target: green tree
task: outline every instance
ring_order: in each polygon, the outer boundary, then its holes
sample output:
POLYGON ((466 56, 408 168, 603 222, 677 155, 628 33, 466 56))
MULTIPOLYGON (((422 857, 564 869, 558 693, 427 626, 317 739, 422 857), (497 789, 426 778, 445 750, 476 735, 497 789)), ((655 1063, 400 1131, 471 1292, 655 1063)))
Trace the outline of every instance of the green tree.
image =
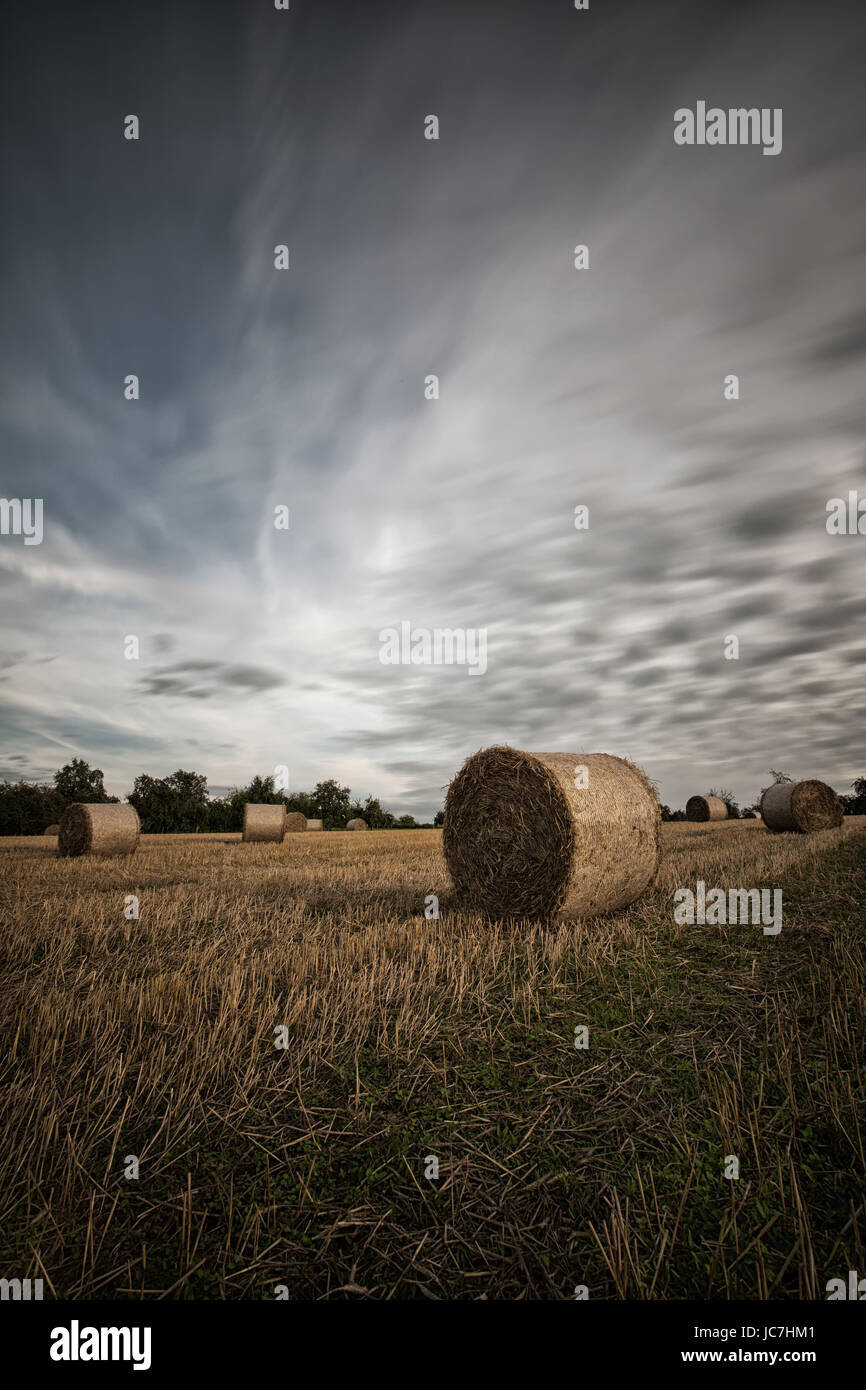
POLYGON ((368 796, 360 813, 367 822, 371 829, 393 829, 397 821, 392 813, 383 809, 378 798, 368 796))
POLYGON ((133 791, 128 799, 138 812, 144 833, 187 833, 209 828, 210 810, 207 795, 207 780, 204 775, 180 769, 168 777, 156 780, 145 773, 135 779, 133 791))
POLYGON ((316 818, 314 801, 311 794, 304 792, 296 792, 285 797, 287 812, 296 811, 304 815, 307 819, 316 818))
POLYGON ((42 835, 47 825, 58 822, 66 804, 55 788, 44 784, 3 781, 0 785, 0 835, 42 835))
POLYGON ((845 815, 866 815, 866 777, 856 778, 852 785, 853 795, 843 794, 839 796, 845 815))
POLYGON ((314 817, 323 819, 323 826, 325 830, 344 828, 350 816, 351 796, 350 788, 340 785, 333 779, 329 779, 316 785, 312 793, 312 800, 315 808, 314 817))
MULTIPOLYGON (((255 775, 249 784, 243 787, 230 789, 226 797, 219 802, 215 801, 210 802, 208 821, 211 828, 220 830, 239 831, 243 828, 244 807, 247 803, 256 804, 277 804, 288 801, 284 794, 275 790, 273 776, 263 777, 255 775)), ((291 805, 288 809, 301 809, 291 805)))
POLYGON ((275 790, 275 780, 273 776, 262 777, 257 775, 252 778, 249 786, 242 790, 246 801, 253 804, 277 804, 286 800, 283 793, 275 790))
POLYGON ((349 808, 349 818, 360 817, 364 819, 370 829, 380 829, 393 828, 396 822, 394 816, 389 812, 383 810, 379 799, 369 795, 362 805, 357 799, 349 808))
POLYGON ((212 833, 225 833, 235 829, 239 829, 242 823, 234 824, 233 819, 234 809, 228 796, 220 798, 216 797, 209 797, 207 801, 206 815, 201 828, 212 833))
POLYGON ((87 761, 79 758, 74 759, 54 774, 55 789, 66 804, 79 803, 96 803, 117 802, 118 798, 108 796, 104 788, 103 773, 101 769, 92 769, 87 761))

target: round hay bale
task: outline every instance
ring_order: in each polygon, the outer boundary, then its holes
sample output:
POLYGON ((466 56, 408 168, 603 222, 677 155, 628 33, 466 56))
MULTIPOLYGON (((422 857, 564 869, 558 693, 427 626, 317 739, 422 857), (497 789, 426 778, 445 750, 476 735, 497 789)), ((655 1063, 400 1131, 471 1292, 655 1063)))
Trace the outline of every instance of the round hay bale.
POLYGON ((128 804, 106 803, 73 803, 64 810, 58 829, 58 854, 63 857, 76 857, 86 853, 110 855, 117 854, 131 854, 136 850, 140 835, 140 821, 135 808, 128 804))
POLYGON ((322 819, 308 819, 306 823, 307 831, 323 831, 323 823, 322 819))
POLYGON ((368 826, 363 818, 358 817, 352 819, 347 822, 346 829, 349 831, 364 831, 368 830, 368 826))
POLYGON ((293 833, 306 832, 308 826, 306 817, 301 813, 296 811, 287 813, 285 820, 285 833, 293 833))
POLYGON ((46 827, 43 833, 44 836, 56 836, 59 832, 59 824, 55 823, 46 827))
POLYGON ((686 804, 686 820, 695 822, 718 821, 728 819, 728 805, 718 797, 696 795, 689 798, 686 804))
POLYGON ((832 788, 819 780, 806 780, 794 783, 776 783, 763 791, 760 804, 762 818, 768 829, 775 833, 787 831, 806 833, 841 826, 844 816, 842 805, 832 788))
POLYGON ((264 804, 246 803, 244 809, 244 819, 242 841, 247 842, 283 842, 286 825, 286 809, 284 803, 272 804, 264 804))
POLYGON ((555 916, 582 917, 618 910, 630 904, 655 881, 659 861, 660 809, 653 787, 644 774, 629 762, 608 754, 528 753, 506 746, 494 746, 470 756, 450 785, 445 801, 443 844, 447 867, 463 905, 493 918, 527 918, 544 922, 555 916), (577 768, 587 768, 585 789, 575 774, 577 768))

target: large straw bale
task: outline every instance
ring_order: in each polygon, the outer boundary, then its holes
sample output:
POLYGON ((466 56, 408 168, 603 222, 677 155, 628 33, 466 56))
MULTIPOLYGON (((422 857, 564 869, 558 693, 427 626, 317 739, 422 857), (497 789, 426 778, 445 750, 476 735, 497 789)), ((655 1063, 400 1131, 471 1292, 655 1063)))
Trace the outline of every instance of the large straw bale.
POLYGON ((608 754, 530 753, 506 746, 495 746, 471 755, 450 785, 445 802, 443 845, 447 865, 462 905, 493 918, 541 919, 586 917, 622 909, 642 894, 655 880, 659 858, 660 810, 653 787, 641 770, 625 760, 608 754))
POLYGON ((140 821, 135 808, 127 803, 75 803, 66 807, 59 823, 58 832, 58 854, 63 857, 76 857, 88 853, 104 855, 130 854, 136 850, 140 836, 140 821))
POLYGON ((267 842, 278 843, 283 841, 286 827, 286 809, 284 803, 270 804, 246 803, 244 809, 243 842, 267 842))
POLYGON ((773 832, 790 831, 808 833, 841 825, 844 817, 843 807, 832 788, 820 781, 815 779, 788 783, 775 783, 763 791, 760 804, 761 815, 767 828, 773 832))
POLYGON ((686 820, 695 822, 719 821, 728 819, 729 813, 727 804, 718 797, 707 795, 696 795, 689 798, 686 804, 686 820))

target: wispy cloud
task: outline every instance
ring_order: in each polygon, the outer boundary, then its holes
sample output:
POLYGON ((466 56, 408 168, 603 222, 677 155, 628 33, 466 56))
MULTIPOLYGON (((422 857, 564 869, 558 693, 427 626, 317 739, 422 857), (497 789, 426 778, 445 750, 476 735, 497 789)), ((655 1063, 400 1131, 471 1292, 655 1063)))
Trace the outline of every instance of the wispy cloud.
POLYGON ((13 162, 6 240, 11 310, 0 329, 7 494, 45 497, 45 543, 36 549, 0 541, 5 651, 58 657, 48 668, 8 663, 0 708, 1 744, 31 762, 49 757, 46 733, 101 763, 118 792, 140 771, 166 772, 191 758, 219 786, 288 762, 295 786, 332 774, 427 817, 463 756, 488 742, 628 754, 646 765, 672 803, 720 779, 750 800, 771 763, 843 785, 862 770, 862 560, 857 540, 826 535, 824 501, 866 481, 862 456, 863 248, 859 39, 819 14, 773 5, 694 26, 686 3, 619 7, 580 30, 581 16, 498 6, 495 34, 464 8, 401 11, 372 27, 361 6, 335 14, 321 6, 280 31, 272 14, 209 16, 205 32, 181 14, 114 48, 113 76, 86 85, 55 128, 42 176, 43 145, 27 129, 28 100, 59 114, 58 73, 94 67, 70 17, 49 35, 20 21, 42 68, 36 96, 10 85, 25 136, 13 162), (785 109, 784 154, 673 146, 673 110, 697 97, 785 109), (416 625, 487 629, 488 673, 472 681, 460 669, 383 667, 378 632, 406 619, 416 625), (139 105, 145 132, 138 148, 124 147, 109 113, 139 105), (141 376, 141 401, 124 402, 121 381, 132 370, 141 376), (290 243, 292 270, 273 270, 273 245, 290 243), (422 140, 428 110, 441 116, 440 142, 422 140), (575 243, 590 245, 590 270, 571 268, 575 243), (740 375, 741 400, 723 399, 727 373, 740 375), (590 506, 590 530, 574 531, 574 506, 590 506), (203 47, 192 71, 177 35, 203 47), (440 400, 423 399, 427 374, 440 376, 440 400), (727 634, 740 636, 739 661, 723 659, 727 634), (275 506, 290 507, 289 530, 274 529, 275 506), (55 235, 58 189, 64 200, 62 248, 55 235), (124 657, 126 635, 140 638, 139 660, 124 657))

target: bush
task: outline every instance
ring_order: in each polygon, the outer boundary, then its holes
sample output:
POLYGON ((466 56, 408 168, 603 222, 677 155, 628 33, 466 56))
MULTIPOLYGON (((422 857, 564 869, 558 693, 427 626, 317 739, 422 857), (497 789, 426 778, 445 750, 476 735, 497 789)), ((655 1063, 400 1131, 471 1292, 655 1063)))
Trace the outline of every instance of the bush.
POLYGON ((118 803, 118 798, 107 795, 104 787, 102 769, 91 769, 86 761, 76 758, 54 774, 54 786, 27 782, 0 782, 0 835, 42 835, 48 825, 58 822, 67 805, 77 802, 118 803))
POLYGON ((59 821, 66 804, 55 788, 43 784, 2 781, 0 785, 0 835, 42 835, 48 825, 59 821))

